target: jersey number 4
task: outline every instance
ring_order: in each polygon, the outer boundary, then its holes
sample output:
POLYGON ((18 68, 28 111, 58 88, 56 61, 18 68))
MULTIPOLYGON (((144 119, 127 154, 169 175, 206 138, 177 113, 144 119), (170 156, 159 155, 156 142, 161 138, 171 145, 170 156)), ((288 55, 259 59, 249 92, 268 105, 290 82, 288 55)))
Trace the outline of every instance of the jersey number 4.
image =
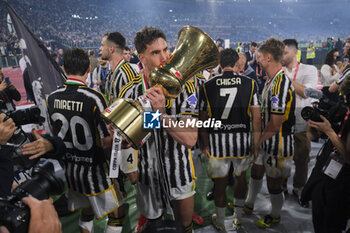
POLYGON ((231 88, 220 88, 220 95, 221 97, 225 97, 228 95, 229 95, 221 117, 221 119, 228 119, 230 113, 237 94, 237 88, 235 87, 231 88))

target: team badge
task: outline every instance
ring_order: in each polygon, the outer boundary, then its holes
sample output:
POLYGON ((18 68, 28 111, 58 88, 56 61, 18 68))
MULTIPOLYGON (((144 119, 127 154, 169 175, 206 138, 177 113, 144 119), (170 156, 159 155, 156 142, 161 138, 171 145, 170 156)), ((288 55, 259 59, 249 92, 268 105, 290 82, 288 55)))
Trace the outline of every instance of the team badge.
POLYGON ((197 101, 197 96, 196 98, 195 94, 193 94, 187 98, 187 101, 190 106, 191 109, 192 107, 192 109, 196 107, 197 101))
POLYGON ((279 99, 278 96, 274 95, 276 96, 272 96, 271 99, 271 103, 272 107, 277 108, 279 103, 279 99))

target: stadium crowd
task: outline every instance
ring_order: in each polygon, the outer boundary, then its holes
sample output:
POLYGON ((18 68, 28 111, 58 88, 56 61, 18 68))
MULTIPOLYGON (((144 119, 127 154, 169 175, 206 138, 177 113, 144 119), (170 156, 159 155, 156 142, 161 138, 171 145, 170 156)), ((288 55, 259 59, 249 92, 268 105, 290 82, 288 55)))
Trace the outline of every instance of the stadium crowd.
MULTIPOLYGON (((297 38, 300 44, 313 40, 315 44, 320 44, 326 41, 331 36, 343 38, 347 36, 341 25, 341 21, 337 16, 337 12, 341 11, 341 5, 333 5, 322 17, 318 14, 323 8, 327 8, 327 3, 313 4, 313 10, 309 12, 307 6, 275 4, 267 4, 242 2, 233 4, 214 3, 210 8, 206 2, 193 2, 174 4, 166 3, 159 1, 154 4, 138 1, 132 6, 126 3, 119 3, 112 1, 102 3, 92 0, 87 2, 80 0, 72 2, 66 1, 31 1, 15 0, 10 3, 37 37, 49 43, 53 50, 57 49, 56 43, 69 47, 99 48, 99 35, 117 29, 126 37, 128 45, 132 46, 133 36, 139 28, 145 25, 152 25, 161 29, 168 35, 170 48, 176 44, 176 34, 183 25, 192 25, 203 29, 213 38, 221 38, 230 39, 231 43, 255 41, 262 41, 271 36, 279 38, 297 38), (320 25, 329 25, 329 18, 333 24, 325 28, 320 25), (269 15, 263 12, 276 12, 269 15), (290 27, 290 22, 294 22, 294 26, 290 27), (46 18, 43 25, 42 18, 46 18), (253 12, 261 12, 254 15, 253 12), (307 19, 303 15, 308 15, 307 19)), ((18 53, 17 46, 8 32, 6 15, 6 7, 0 7, 1 18, 0 23, 0 39, 1 53, 6 55, 18 53)), ((301 2, 297 4, 307 4, 301 2)))

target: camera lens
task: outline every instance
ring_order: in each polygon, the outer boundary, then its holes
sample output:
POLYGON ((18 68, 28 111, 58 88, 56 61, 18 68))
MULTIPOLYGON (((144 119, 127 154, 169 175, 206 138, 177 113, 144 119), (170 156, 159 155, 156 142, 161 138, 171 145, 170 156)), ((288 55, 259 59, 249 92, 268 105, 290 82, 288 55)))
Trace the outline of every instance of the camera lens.
POLYGON ((12 118, 16 125, 17 126, 34 123, 41 123, 45 121, 45 118, 41 117, 40 114, 41 112, 38 106, 33 106, 27 109, 19 110, 10 113, 9 117, 12 118))
POLYGON ((34 168, 32 174, 32 179, 22 184, 14 190, 13 194, 21 199, 25 193, 29 194, 40 200, 48 199, 50 195, 55 195, 60 194, 64 191, 64 187, 65 177, 64 172, 58 161, 49 159, 45 160, 43 159, 39 161, 39 165, 34 168))
POLYGON ((314 110, 312 107, 308 106, 306 107, 304 107, 301 112, 301 115, 304 120, 307 121, 311 119, 313 114, 314 110))

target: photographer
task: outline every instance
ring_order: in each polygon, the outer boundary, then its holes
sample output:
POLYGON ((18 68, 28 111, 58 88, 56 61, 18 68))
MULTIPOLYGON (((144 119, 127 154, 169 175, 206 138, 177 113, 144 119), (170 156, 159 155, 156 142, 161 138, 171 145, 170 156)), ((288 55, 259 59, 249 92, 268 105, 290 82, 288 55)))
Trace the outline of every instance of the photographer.
POLYGON ((0 111, 6 112, 15 110, 15 105, 13 102, 13 100, 18 101, 21 99, 21 96, 17 89, 11 84, 7 76, 5 79, 1 68, 0 69, 0 111))
POLYGON ((1 179, 0 186, 0 197, 4 197, 10 194, 11 192, 11 188, 13 177, 13 165, 12 158, 13 148, 11 147, 5 146, 7 142, 12 136, 16 128, 15 124, 12 119, 4 120, 6 116, 5 114, 0 114, 0 175, 1 179))
MULTIPOLYGON (((51 198, 49 199, 40 201, 33 197, 26 197, 22 199, 22 202, 29 206, 31 216, 29 224, 29 228, 28 233, 61 233, 62 229, 60 221, 53 205, 53 202, 51 198)), ((0 233, 9 233, 6 227, 0 225, 0 233)))
POLYGON ((349 215, 350 205, 350 121, 349 117, 350 111, 350 75, 341 83, 339 90, 345 99, 347 113, 342 123, 341 123, 339 132, 335 132, 330 123, 325 117, 321 116, 322 122, 308 121, 308 133, 313 136, 312 130, 314 129, 327 135, 329 139, 325 144, 308 181, 304 189, 302 196, 302 201, 307 201, 312 200, 312 211, 314 228, 316 233, 330 232, 334 233, 341 232, 345 229, 349 215))
MULTIPOLYGON (((5 197, 11 194, 11 188, 14 178, 14 159, 13 157, 17 148, 13 146, 9 146, 8 142, 13 135, 16 129, 16 124, 21 124, 21 122, 17 122, 15 125, 14 119, 10 118, 6 120, 4 120, 6 116, 3 112, 0 116, 0 177, 2 177, 0 184, 0 197, 5 197)), ((38 158, 40 156, 47 158, 51 158, 59 160, 66 152, 66 148, 62 140, 58 137, 47 135, 40 135, 34 130, 32 130, 32 134, 26 134, 26 136, 30 142, 22 146, 21 151, 23 156, 27 156, 31 160, 38 158)), ((28 162, 25 157, 23 157, 24 164, 28 162)))

